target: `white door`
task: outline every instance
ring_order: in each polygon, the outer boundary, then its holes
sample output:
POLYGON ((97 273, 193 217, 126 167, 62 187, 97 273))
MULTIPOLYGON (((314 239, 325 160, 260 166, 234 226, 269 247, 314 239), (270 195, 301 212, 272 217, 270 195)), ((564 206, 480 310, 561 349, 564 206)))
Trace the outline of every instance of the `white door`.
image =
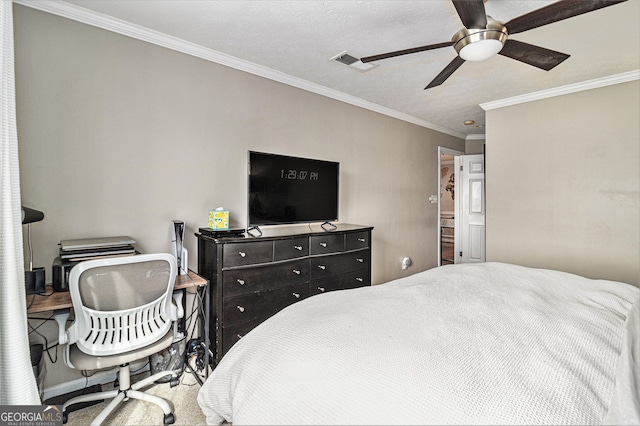
POLYGON ((484 155, 463 155, 455 157, 455 168, 458 173, 456 180, 455 203, 458 208, 455 224, 455 263, 485 262, 485 182, 484 155))

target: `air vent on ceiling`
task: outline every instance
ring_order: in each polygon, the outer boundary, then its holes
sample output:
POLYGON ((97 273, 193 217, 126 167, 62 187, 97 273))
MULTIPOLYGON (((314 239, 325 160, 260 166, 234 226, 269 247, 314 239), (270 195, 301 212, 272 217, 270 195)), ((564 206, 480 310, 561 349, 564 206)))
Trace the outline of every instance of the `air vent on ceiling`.
POLYGON ((347 53, 345 53, 335 58, 335 60, 346 65, 351 65, 359 60, 359 59, 352 56, 347 53))
POLYGON ((348 66, 356 69, 360 71, 367 71, 377 66, 376 64, 368 63, 363 63, 357 58, 349 54, 345 51, 331 58, 332 61, 335 61, 348 66))

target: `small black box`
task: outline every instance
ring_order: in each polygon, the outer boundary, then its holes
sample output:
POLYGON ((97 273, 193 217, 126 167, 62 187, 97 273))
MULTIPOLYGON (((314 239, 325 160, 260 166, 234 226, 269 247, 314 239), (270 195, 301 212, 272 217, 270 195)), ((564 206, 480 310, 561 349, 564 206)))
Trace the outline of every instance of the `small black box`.
POLYGON ((30 271, 25 271, 25 280, 26 294, 38 294, 45 293, 46 291, 45 272, 45 268, 41 267, 37 267, 30 271))
POLYGON ((69 274, 71 270, 78 262, 63 261, 60 257, 56 257, 53 262, 52 267, 52 271, 53 279, 52 277, 53 290, 56 292, 64 292, 69 291, 69 274))
POLYGON ((247 231, 243 228, 231 228, 223 230, 222 229, 204 228, 199 228, 199 232, 204 235, 210 237, 214 238, 231 237, 244 237, 244 232, 247 231))

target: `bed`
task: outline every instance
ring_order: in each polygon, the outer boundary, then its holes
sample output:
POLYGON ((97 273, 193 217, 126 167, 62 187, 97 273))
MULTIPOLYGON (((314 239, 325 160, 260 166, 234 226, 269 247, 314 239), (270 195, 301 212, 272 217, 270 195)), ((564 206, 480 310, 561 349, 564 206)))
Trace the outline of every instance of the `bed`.
POLYGON ((291 305, 247 334, 224 357, 199 392, 198 401, 210 424, 369 424, 640 424, 640 289, 629 284, 603 280, 592 280, 563 272, 496 263, 443 266, 380 285, 321 294, 291 305))

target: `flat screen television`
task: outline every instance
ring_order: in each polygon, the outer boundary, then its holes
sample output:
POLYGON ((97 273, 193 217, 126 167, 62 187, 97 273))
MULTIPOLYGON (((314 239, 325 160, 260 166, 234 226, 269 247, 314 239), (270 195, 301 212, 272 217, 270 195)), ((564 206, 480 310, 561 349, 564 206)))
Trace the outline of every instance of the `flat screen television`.
POLYGON ((338 220, 339 178, 339 162, 328 161, 249 151, 248 156, 248 227, 264 225, 290 224, 308 222, 329 222, 338 220))

